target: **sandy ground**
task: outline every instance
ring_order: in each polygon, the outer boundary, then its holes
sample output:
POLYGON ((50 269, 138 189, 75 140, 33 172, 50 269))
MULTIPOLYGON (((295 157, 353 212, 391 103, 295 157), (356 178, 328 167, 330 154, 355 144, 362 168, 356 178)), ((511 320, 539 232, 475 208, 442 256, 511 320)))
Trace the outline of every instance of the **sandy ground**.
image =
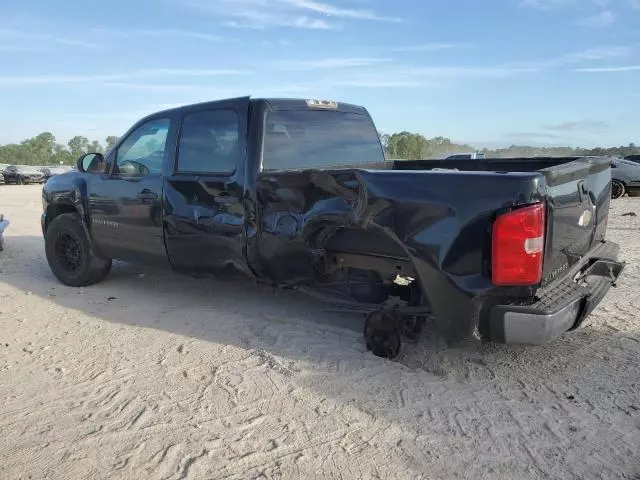
POLYGON ((361 317, 323 313, 317 303, 300 295, 256 287, 249 282, 188 278, 167 271, 118 263, 105 283, 85 289, 66 288, 54 280, 45 260, 39 223, 41 186, 0 186, 0 209, 11 221, 0 263, 0 478, 156 478, 516 478, 640 478, 640 198, 614 201, 608 237, 622 245, 623 258, 629 262, 620 283, 592 315, 590 326, 543 347, 514 347, 469 343, 452 349, 445 346, 435 326, 427 328, 419 345, 408 347, 398 361, 384 361, 368 353, 363 345, 361 317), (633 210, 638 216, 621 216, 633 210))

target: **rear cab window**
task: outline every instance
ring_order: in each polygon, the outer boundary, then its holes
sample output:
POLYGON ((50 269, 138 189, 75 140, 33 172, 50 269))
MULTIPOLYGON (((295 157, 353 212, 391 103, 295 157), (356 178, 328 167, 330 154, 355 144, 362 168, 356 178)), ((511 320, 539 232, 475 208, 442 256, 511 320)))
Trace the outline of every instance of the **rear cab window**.
POLYGON ((353 165, 385 161, 384 153, 375 127, 368 114, 331 110, 277 110, 268 112, 265 126, 263 156, 263 170, 293 169, 353 165))
POLYGON ((218 174, 232 174, 235 170, 242 157, 240 133, 240 118, 234 110, 228 109, 218 109, 188 113, 183 116, 178 142, 178 150, 176 170, 179 173, 186 173, 199 174, 203 173, 218 174))

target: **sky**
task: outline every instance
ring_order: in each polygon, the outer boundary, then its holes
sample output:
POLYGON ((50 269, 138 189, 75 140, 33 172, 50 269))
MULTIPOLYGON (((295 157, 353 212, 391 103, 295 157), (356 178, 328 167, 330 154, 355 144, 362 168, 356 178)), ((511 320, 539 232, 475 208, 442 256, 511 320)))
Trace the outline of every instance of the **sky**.
POLYGON ((103 142, 106 135, 121 135, 143 115, 174 106, 237 96, 321 98, 366 106, 379 130, 386 133, 408 130, 430 137, 443 136, 483 148, 515 144, 584 146, 640 144, 640 0, 109 0, 1 0, 0 5, 0 143, 17 142, 47 130, 63 143, 76 134, 103 142))

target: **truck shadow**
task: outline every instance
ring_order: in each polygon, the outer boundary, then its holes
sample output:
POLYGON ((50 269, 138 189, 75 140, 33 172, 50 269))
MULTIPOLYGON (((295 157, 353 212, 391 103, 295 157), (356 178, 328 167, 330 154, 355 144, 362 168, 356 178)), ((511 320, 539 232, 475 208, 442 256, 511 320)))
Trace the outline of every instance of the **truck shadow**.
POLYGON ((53 276, 45 259, 42 238, 34 236, 11 236, 0 259, 0 281, 64 307, 113 323, 156 329, 205 341, 257 350, 279 358, 311 362, 330 371, 350 370, 373 365, 389 365, 425 374, 422 381, 481 381, 494 380, 503 372, 512 376, 514 365, 529 369, 535 364, 539 368, 571 362, 570 353, 610 337, 608 331, 588 329, 568 335, 551 344, 539 347, 530 347, 484 344, 475 338, 454 346, 446 345, 438 321, 430 319, 418 343, 406 342, 399 358, 392 363, 376 357, 366 350, 363 339, 364 315, 331 312, 329 307, 301 293, 258 285, 244 278, 195 278, 174 273, 168 268, 142 266, 116 262, 109 277, 101 284, 79 289, 63 286, 53 276))

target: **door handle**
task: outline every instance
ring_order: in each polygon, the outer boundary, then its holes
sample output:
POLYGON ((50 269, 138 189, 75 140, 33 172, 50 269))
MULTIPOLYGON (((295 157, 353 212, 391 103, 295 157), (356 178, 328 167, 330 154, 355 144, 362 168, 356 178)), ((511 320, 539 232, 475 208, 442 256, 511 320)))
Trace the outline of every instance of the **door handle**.
POLYGON ((197 225, 210 226, 213 222, 213 218, 211 214, 211 211, 198 206, 193 210, 194 219, 197 225))
POLYGON ((141 200, 157 200, 158 196, 157 194, 149 190, 144 190, 139 193, 138 192, 137 198, 141 200))
POLYGON ((199 216, 201 217, 197 217, 196 222, 197 225, 206 226, 213 226, 214 224, 213 217, 209 216, 199 216))

